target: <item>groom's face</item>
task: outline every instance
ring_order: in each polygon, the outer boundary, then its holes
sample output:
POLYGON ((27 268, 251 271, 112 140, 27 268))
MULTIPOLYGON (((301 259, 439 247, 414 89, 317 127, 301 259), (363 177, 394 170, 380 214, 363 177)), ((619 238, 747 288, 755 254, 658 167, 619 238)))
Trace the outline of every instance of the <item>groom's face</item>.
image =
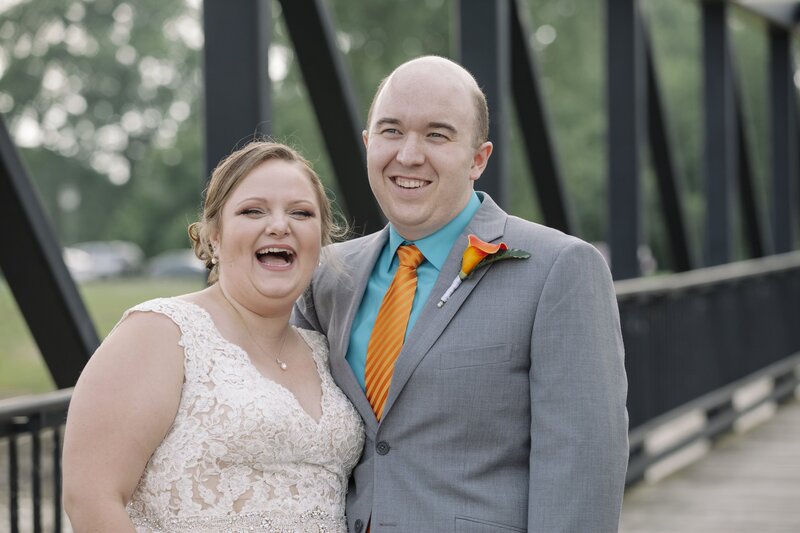
POLYGON ((375 102, 368 131, 364 132, 370 186, 383 211, 398 232, 408 240, 420 239, 435 232, 459 214, 468 202, 475 181, 482 172, 491 149, 490 142, 476 147, 476 122, 473 96, 458 67, 421 61, 406 65, 397 70, 383 87, 375 102))

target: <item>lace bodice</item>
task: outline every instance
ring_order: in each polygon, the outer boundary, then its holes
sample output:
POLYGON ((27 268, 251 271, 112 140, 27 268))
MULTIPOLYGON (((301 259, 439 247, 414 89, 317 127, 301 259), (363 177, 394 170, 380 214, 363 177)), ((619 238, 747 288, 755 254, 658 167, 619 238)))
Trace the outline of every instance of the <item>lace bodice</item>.
POLYGON ((259 373, 243 349, 223 338, 205 309, 184 300, 173 298, 148 301, 127 311, 122 320, 135 310, 162 313, 179 326, 181 333, 180 345, 184 348, 184 381, 179 407, 171 429, 149 460, 127 509, 139 533, 181 532, 290 531, 345 531, 344 506, 349 474, 359 458, 364 441, 363 422, 342 392, 335 386, 327 366, 327 342, 320 333, 297 329, 311 349, 322 382, 322 415, 317 422, 302 407, 290 391, 259 373))

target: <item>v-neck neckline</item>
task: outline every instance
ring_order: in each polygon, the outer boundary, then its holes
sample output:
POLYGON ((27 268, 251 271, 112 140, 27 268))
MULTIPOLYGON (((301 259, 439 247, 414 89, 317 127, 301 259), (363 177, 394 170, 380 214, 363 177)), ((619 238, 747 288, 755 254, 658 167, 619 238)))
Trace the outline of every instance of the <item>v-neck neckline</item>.
POLYGON ((320 381, 320 415, 319 419, 314 418, 310 412, 305 408, 294 393, 284 385, 265 375, 256 367, 247 351, 243 347, 227 338, 223 335, 209 312, 200 304, 180 298, 175 299, 198 309, 211 326, 211 332, 228 345, 238 352, 240 356, 244 358, 247 368, 269 385, 289 396, 295 407, 317 427, 321 425, 327 411, 325 407, 326 394, 325 379, 320 367, 320 361, 316 349, 311 345, 301 329, 290 324, 290 326, 300 337, 309 349, 320 381))

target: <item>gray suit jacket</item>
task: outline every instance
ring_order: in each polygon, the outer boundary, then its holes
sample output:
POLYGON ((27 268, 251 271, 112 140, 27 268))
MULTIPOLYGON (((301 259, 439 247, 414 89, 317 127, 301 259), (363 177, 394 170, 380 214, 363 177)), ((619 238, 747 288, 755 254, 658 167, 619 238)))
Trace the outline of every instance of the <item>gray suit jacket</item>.
POLYGON ((626 400, 627 384, 623 363, 623 348, 613 284, 603 257, 591 245, 552 229, 507 215, 485 194, 481 206, 452 249, 431 294, 397 360, 382 421, 378 423, 345 358, 351 326, 376 259, 389 234, 387 230, 333 246, 332 251, 345 268, 323 267, 317 272, 310 288, 295 307, 295 323, 328 335, 332 375, 365 420, 367 438, 363 455, 351 478, 347 500, 348 529, 353 533, 363 533, 371 520, 371 532, 504 532, 513 531, 589 533, 617 531, 628 456, 626 400), (460 286, 442 309, 435 305, 457 274, 469 232, 488 242, 503 242, 531 253, 530 259, 501 261, 480 269, 460 286))

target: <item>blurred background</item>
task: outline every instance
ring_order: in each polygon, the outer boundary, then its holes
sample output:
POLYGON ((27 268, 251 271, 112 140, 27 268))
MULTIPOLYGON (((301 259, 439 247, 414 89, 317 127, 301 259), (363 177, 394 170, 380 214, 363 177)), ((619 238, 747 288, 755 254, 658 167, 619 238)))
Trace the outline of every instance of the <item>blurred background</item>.
MULTIPOLYGON (((61 242, 66 263, 77 283, 101 338, 112 328, 124 309, 146 299, 201 289, 204 284, 203 266, 190 253, 185 227, 197 216, 204 184, 202 61, 203 35, 201 0, 140 0, 134 3, 109 0, 0 0, 0 109, 37 190, 47 217, 61 242)), ((606 234, 606 139, 604 3, 582 0, 529 0, 525 3, 533 30, 529 44, 536 58, 566 186, 583 238, 602 247, 606 234)), ((398 63, 421 54, 454 55, 454 5, 450 0, 339 0, 325 2, 334 20, 338 45, 357 95, 362 118, 378 82, 398 63)), ((641 0, 654 45, 655 62, 665 98, 690 232, 700 234, 703 215, 701 173, 703 136, 700 3, 686 0, 641 0)), ((323 143, 277 2, 272 2, 273 30, 268 72, 273 84, 273 137, 297 148, 313 162, 335 198, 338 193, 323 143)), ((768 208, 768 117, 767 34, 764 20, 732 6, 729 22, 741 88, 758 204, 763 212, 768 208)), ((0 281, 0 398, 55 389, 52 380, 5 283, 0 281)), ((643 208, 646 239, 640 255, 644 272, 652 276, 668 271, 667 242, 659 213, 656 182, 644 151, 643 208)), ((510 213, 535 221, 542 221, 524 157, 517 124, 510 121, 510 213)), ((733 260, 743 257, 741 242, 733 260)))

